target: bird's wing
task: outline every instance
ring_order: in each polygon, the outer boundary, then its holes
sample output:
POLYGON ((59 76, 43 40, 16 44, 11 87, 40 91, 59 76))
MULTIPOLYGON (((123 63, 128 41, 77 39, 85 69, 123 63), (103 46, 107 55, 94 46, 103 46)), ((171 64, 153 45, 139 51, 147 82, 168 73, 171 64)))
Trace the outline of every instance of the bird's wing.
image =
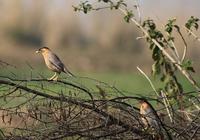
POLYGON ((56 54, 51 54, 53 55, 49 56, 49 60, 52 65, 53 65, 58 69, 65 73, 71 74, 70 75, 75 77, 75 75, 70 72, 65 66, 56 54))
POLYGON ((70 76, 77 77, 72 73, 65 67, 64 70, 64 72, 70 74, 70 76))
POLYGON ((57 55, 52 53, 52 54, 48 56, 49 58, 49 62, 58 69, 62 71, 64 71, 64 67, 66 67, 64 65, 57 55))

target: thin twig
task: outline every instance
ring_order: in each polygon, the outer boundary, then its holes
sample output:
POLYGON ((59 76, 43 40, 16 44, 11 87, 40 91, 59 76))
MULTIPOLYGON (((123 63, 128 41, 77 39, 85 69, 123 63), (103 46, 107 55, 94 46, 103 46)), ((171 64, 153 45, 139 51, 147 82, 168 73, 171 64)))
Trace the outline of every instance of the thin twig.
POLYGON ((158 97, 160 97, 160 96, 155 87, 148 76, 137 66, 137 68, 141 74, 145 76, 145 77, 149 82, 152 88, 158 97))
POLYGON ((180 30, 180 28, 176 28, 178 33, 181 37, 182 40, 184 44, 184 48, 183 55, 181 61, 182 62, 183 62, 186 56, 188 46, 187 48, 187 45, 186 40, 184 38, 180 30))
MULTIPOLYGON (((179 54, 175 45, 173 41, 171 39, 170 41, 171 45, 169 43, 170 47, 169 46, 171 53, 172 51, 172 54, 178 62, 180 62, 179 59, 179 57, 180 59, 179 54)), ((155 17, 161 22, 163 27, 165 27, 165 26, 162 22, 158 16, 155 17)), ((166 32, 169 37, 171 35, 167 32, 166 32)))
POLYGON ((39 96, 44 97, 48 99, 59 101, 61 101, 69 103, 80 106, 81 107, 85 108, 89 110, 91 110, 98 114, 102 116, 102 117, 109 118, 109 123, 117 124, 118 125, 126 129, 128 128, 130 130, 136 134, 140 136, 147 135, 149 135, 148 134, 141 130, 135 127, 125 123, 122 121, 118 119, 114 116, 95 107, 94 106, 87 103, 85 103, 82 101, 70 98, 63 97, 61 98, 57 96, 50 95, 43 92, 32 89, 21 85, 17 85, 16 83, 10 81, 4 80, 0 80, 0 84, 7 85, 13 87, 17 87, 17 88, 25 91, 31 94, 33 94, 39 96))
POLYGON ((17 68, 17 67, 13 65, 8 63, 1 60, 0 59, 0 64, 13 67, 13 68, 17 68))
POLYGON ((139 0, 136 0, 136 5, 135 6, 137 10, 139 21, 140 25, 142 21, 141 16, 141 12, 139 2, 139 0))
POLYGON ((145 39, 147 37, 145 36, 140 36, 142 37, 137 37, 136 40, 145 39))
POLYGON ((200 111, 200 107, 191 99, 189 99, 196 108, 200 111))
POLYGON ((181 26, 185 29, 186 29, 187 32, 193 36, 196 40, 200 42, 200 38, 195 34, 193 34, 195 33, 191 31, 191 30, 184 26, 181 26))
POLYGON ((180 63, 180 59, 179 61, 180 56, 179 55, 176 47, 173 41, 172 40, 170 41, 171 45, 173 46, 170 47, 169 46, 170 50, 174 53, 172 53, 178 62, 179 63, 180 63), (173 48, 170 48, 172 47, 174 48, 172 49, 173 48))
POLYGON ((172 124, 174 122, 169 108, 169 104, 166 102, 168 101, 166 96, 164 92, 161 90, 161 95, 163 98, 164 104, 166 108, 167 112, 171 122, 172 124))

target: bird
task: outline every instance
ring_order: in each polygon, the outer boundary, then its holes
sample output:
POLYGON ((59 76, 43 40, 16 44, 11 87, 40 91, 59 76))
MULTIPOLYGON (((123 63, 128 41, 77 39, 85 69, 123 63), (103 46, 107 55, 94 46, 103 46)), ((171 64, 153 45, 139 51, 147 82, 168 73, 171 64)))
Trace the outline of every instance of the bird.
POLYGON ((43 48, 39 48, 36 52, 37 53, 41 53, 44 59, 45 63, 48 68, 54 72, 56 73, 50 78, 47 80, 53 80, 57 81, 58 77, 58 75, 62 72, 63 72, 71 76, 75 77, 75 75, 70 72, 65 66, 58 56, 54 53, 47 47, 41 47, 43 48))
POLYGON ((148 128, 150 127, 157 131, 160 131, 160 128, 157 117, 155 113, 156 113, 152 108, 146 101, 142 100, 141 102, 140 100, 140 111, 141 119, 145 127, 148 128))
POLYGON ((138 103, 140 103, 140 113, 142 122, 145 126, 147 128, 153 128, 151 129, 153 133, 153 139, 158 140, 163 140, 167 138, 167 139, 172 140, 171 134, 170 134, 164 126, 164 125, 157 113, 152 106, 152 105, 145 100, 142 100, 138 103))

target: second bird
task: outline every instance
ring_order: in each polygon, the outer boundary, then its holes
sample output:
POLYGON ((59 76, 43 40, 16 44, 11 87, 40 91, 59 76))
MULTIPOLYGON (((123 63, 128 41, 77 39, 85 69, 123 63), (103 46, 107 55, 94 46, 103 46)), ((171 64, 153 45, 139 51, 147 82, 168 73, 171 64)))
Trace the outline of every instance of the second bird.
POLYGON ((56 54, 55 54, 47 47, 43 47, 41 48, 35 52, 37 53, 41 53, 43 55, 45 62, 46 66, 51 70, 55 72, 55 74, 50 78, 48 79, 51 80, 57 80, 58 76, 61 72, 63 72, 70 75, 70 76, 74 76, 65 66, 56 54))

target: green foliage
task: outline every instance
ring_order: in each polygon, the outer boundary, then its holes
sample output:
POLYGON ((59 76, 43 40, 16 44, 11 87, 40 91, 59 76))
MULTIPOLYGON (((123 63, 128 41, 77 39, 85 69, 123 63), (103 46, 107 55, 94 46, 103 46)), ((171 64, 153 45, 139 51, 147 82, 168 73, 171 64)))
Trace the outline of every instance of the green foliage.
POLYGON ((125 5, 124 0, 120 0, 118 1, 117 2, 115 5, 112 6, 116 9, 118 9, 121 5, 126 6, 126 3, 125 5))
POLYGON ((125 0, 119 0, 115 2, 115 3, 110 0, 99 0, 99 2, 102 1, 106 3, 108 3, 109 1, 110 5, 110 9, 112 10, 113 9, 117 9, 121 6, 125 6, 126 7, 127 6, 125 2, 123 1, 125 0))
MULTIPOLYGON (((151 43, 151 38, 152 39, 154 39, 158 40, 158 41, 163 39, 163 35, 160 31, 156 29, 156 25, 153 20, 149 19, 145 21, 144 21, 142 25, 145 29, 146 28, 149 34, 150 38, 147 38, 147 42, 151 43)), ((149 44, 151 45, 153 44, 149 44)))
POLYGON ((170 34, 172 33, 175 21, 177 20, 175 19, 171 19, 173 20, 168 20, 168 23, 164 26, 166 27, 165 30, 167 32, 170 34))
MULTIPOLYGON (((177 19, 170 19, 169 21, 168 19, 168 23, 165 26, 165 30, 168 34, 169 32, 169 35, 167 41, 173 41, 174 43, 174 37, 172 37, 172 34, 174 27, 181 36, 182 38, 182 35, 180 31, 180 27, 179 26, 175 24, 176 20, 177 19)), ((185 25, 189 30, 193 25, 195 28, 196 29, 198 29, 198 23, 196 23, 200 20, 198 18, 194 18, 193 15, 187 22, 185 25)), ((192 61, 190 60, 186 60, 182 62, 181 67, 186 70, 188 71, 195 72, 194 68, 192 66, 192 61)))
POLYGON ((198 24, 199 20, 200 19, 193 16, 192 15, 185 25, 186 28, 190 30, 193 28, 196 28, 194 29, 198 30, 199 26, 198 24))
POLYGON ((147 27, 152 30, 155 30, 156 28, 156 26, 153 20, 149 19, 147 20, 145 20, 142 25, 143 27, 147 27))
POLYGON ((130 20, 134 15, 132 11, 128 11, 127 9, 127 13, 124 17, 124 19, 128 24, 130 21, 130 20))
POLYGON ((88 1, 84 1, 86 2, 81 2, 78 7, 73 6, 75 12, 76 11, 82 11, 86 14, 93 9, 91 4, 88 3, 88 1))
POLYGON ((5 135, 4 134, 3 129, 0 129, 0 139, 3 139, 1 140, 5 139, 5 135))
MULTIPOLYGON (((86 14, 91 11, 93 10, 97 10, 110 8, 111 10, 116 9, 116 10, 119 9, 120 6, 124 6, 127 7, 126 2, 125 4, 124 0, 119 0, 115 2, 115 3, 110 0, 98 0, 98 2, 100 2, 109 3, 109 7, 96 8, 92 7, 92 5, 87 1, 82 2, 77 6, 73 6, 74 10, 75 11, 81 11, 85 13, 86 14)), ((131 15, 129 12, 129 16, 131 15)))
MULTIPOLYGON (((148 19, 144 21, 143 22, 142 27, 138 27, 143 30, 143 29, 147 31, 148 35, 145 34, 146 40, 149 45, 149 48, 152 52, 152 58, 154 62, 152 66, 152 74, 154 77, 158 77, 160 81, 164 84, 164 88, 162 90, 169 96, 173 97, 171 101, 176 101, 180 106, 180 101, 175 97, 179 97, 183 92, 183 88, 181 84, 179 82, 177 78, 177 67, 175 63, 168 59, 168 57, 164 54, 163 53, 162 49, 170 49, 175 52, 175 47, 171 44, 173 43, 175 39, 172 35, 174 31, 177 31, 178 33, 181 37, 186 47, 187 45, 180 30, 180 28, 176 23, 176 19, 172 19, 168 20, 168 22, 165 26, 165 31, 167 34, 167 38, 163 35, 162 31, 158 30, 155 23, 152 19, 148 19), (155 43, 155 40, 159 45, 158 47, 155 43)), ((98 0, 99 2, 103 2, 109 4, 106 8, 110 8, 111 10, 116 9, 120 9, 118 8, 124 6, 124 9, 127 9, 127 4, 123 1, 125 0, 119 0, 115 3, 111 0, 98 0)), ((192 16, 187 22, 186 25, 185 23, 186 28, 191 29, 193 26, 197 31, 198 27, 198 23, 199 19, 192 16)), ((178 60, 177 62, 183 69, 184 70, 194 72, 191 61, 187 60, 182 63, 182 65, 178 60)), ((126 15, 125 13, 124 19, 127 23, 131 21, 129 20, 135 16, 131 10, 127 10, 126 15)), ((94 10, 105 9, 105 8, 91 8, 91 5, 89 5, 89 11, 90 9, 94 10)), ((84 6, 79 5, 79 9, 83 9, 79 11, 84 11, 84 6)), ((87 11, 83 13, 87 13, 88 9, 87 11)))
MULTIPOLYGON (((153 20, 149 19, 145 21, 144 21, 142 26, 147 30, 150 37, 147 37, 147 42, 149 43, 149 47, 152 51, 152 57, 154 61, 154 63, 152 66, 152 74, 154 77, 159 76, 161 81, 164 83, 164 88, 163 90, 170 95, 178 95, 183 92, 182 86, 181 85, 178 81, 175 73, 177 69, 176 68, 174 64, 168 59, 165 56, 157 45, 152 42, 152 39, 155 39, 163 48, 167 48, 168 47, 168 43, 166 39, 164 37, 161 31, 159 31, 156 27, 156 25, 153 20)), ((165 27, 167 28, 164 30, 170 34, 172 33, 174 27, 177 28, 178 28, 175 24, 174 26, 175 19, 171 20, 170 19, 168 23, 165 27)))
POLYGON ((186 70, 193 72, 195 72, 194 68, 192 66, 192 61, 190 60, 187 60, 183 61, 181 66, 186 70))
MULTIPOLYGON (((172 41, 173 43, 175 39, 172 35, 172 33, 175 27, 179 32, 179 28, 178 25, 175 24, 176 20, 175 18, 173 19, 169 19, 167 24, 165 26, 165 30, 168 34, 166 41, 168 42, 172 41)), ((171 49, 175 50, 176 49, 172 46, 174 45, 168 45, 172 48, 171 49)))

